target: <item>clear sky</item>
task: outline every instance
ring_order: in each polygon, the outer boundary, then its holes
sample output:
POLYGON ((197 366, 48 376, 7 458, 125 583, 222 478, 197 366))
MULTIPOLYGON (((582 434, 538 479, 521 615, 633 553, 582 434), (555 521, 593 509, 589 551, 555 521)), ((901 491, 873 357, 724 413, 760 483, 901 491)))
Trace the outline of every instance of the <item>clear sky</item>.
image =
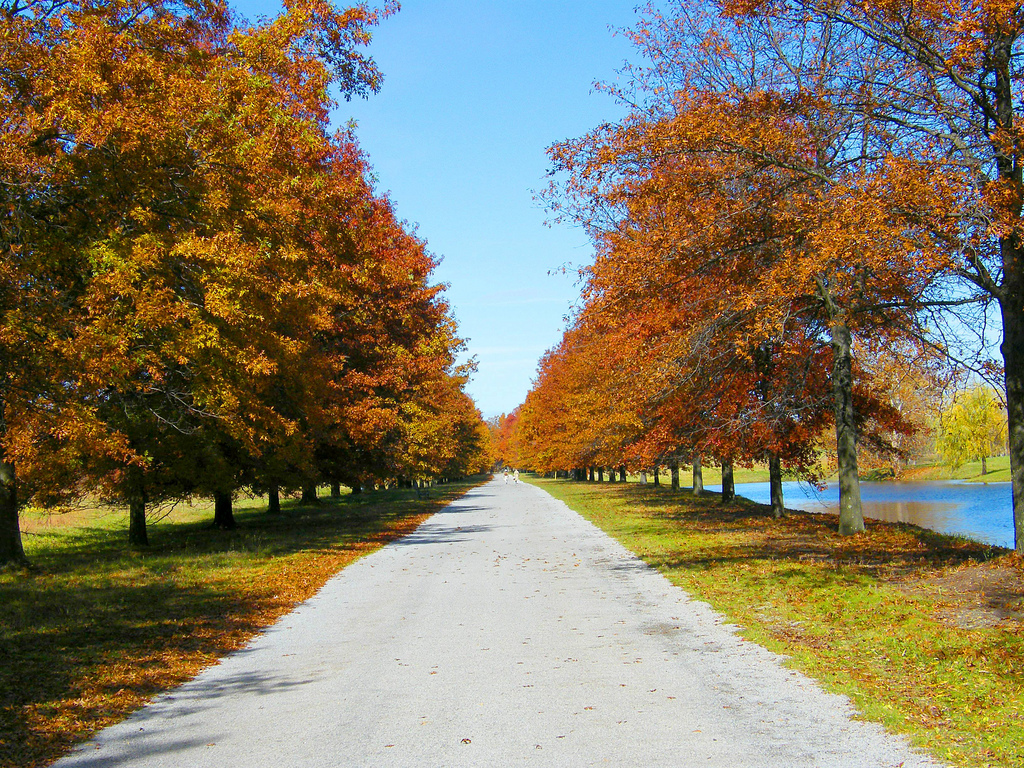
MULTIPOLYGON (((353 117, 358 123, 357 135, 375 171, 380 192, 389 193, 400 217, 415 226, 434 254, 443 259, 435 279, 451 284, 446 294, 480 369, 467 389, 486 417, 513 410, 526 397, 541 354, 560 340, 564 317, 579 294, 574 275, 549 274, 564 265, 588 263, 592 252, 585 234, 576 228, 544 226, 547 215, 532 194, 546 185, 547 147, 556 141, 577 136, 622 113, 621 107, 605 94, 591 93, 594 80, 611 81, 632 51, 626 40, 609 30, 634 25, 633 3, 608 0, 403 0, 401 12, 381 22, 369 50, 385 77, 381 92, 364 101, 341 102, 335 114, 338 125, 353 117)), ((250 17, 276 12, 275 0, 232 0, 234 6, 250 17)))

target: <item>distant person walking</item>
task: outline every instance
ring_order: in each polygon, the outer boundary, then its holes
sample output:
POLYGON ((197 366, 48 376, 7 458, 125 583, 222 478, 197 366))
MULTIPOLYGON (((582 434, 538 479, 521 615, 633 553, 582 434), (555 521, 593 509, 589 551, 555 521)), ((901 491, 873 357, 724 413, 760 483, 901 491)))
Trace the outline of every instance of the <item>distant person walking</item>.
POLYGON ((517 485, 519 482, 519 470, 515 468, 514 473, 514 480, 517 485))
POLYGON ((507 486, 509 474, 508 469, 506 466, 504 469, 504 482, 507 486))

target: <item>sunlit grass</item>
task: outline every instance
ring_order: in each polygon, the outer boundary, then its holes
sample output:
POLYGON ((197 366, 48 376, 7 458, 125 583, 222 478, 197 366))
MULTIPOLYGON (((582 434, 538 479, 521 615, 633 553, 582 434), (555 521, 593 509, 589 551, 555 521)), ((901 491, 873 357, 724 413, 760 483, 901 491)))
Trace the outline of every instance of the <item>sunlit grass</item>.
POLYGON ((212 505, 180 506, 149 527, 151 547, 140 551, 127 546, 125 511, 94 508, 56 516, 38 512, 27 515, 25 545, 33 570, 0 572, 0 767, 42 766, 95 730, 119 720, 155 694, 187 680, 224 653, 233 650, 320 588, 339 569, 418 525, 427 516, 467 490, 470 484, 452 484, 431 489, 426 499, 411 490, 379 491, 324 500, 314 507, 285 502, 283 515, 268 516, 264 500, 243 500, 236 507, 237 531, 211 529, 212 505))
MULTIPOLYGON (((929 481, 960 480, 989 483, 1010 481, 1009 456, 994 456, 987 460, 987 474, 982 474, 980 461, 966 463, 954 471, 947 465, 936 463, 913 465, 906 468, 899 479, 910 481, 929 481)), ((750 467, 735 466, 734 471, 734 483, 744 483, 769 482, 768 466, 756 464, 750 467)), ((721 466, 713 464, 702 466, 702 475, 703 483, 708 486, 721 484, 721 466)), ((680 484, 682 488, 692 488, 692 467, 680 467, 680 484)), ((659 473, 659 480, 662 485, 670 485, 670 472, 663 467, 659 473)), ((630 472, 627 480, 632 483, 639 483, 641 474, 630 472)), ((650 471, 647 475, 649 485, 654 483, 654 476, 650 471)), ((871 479, 872 472, 862 473, 862 479, 871 479)), ((882 479, 891 480, 891 474, 882 473, 882 479)), ((834 475, 826 479, 834 481, 837 477, 834 475)), ((784 479, 793 479, 787 475, 784 479)))
POLYGON ((631 549, 678 585, 707 602, 744 628, 743 635, 791 658, 789 663, 822 681, 828 689, 848 695, 866 716, 910 737, 913 742, 957 766, 1024 766, 1024 642, 1019 621, 1005 621, 989 627, 967 628, 943 617, 946 604, 920 586, 927 577, 980 563, 1021 569, 1020 561, 1000 550, 960 538, 943 536, 911 526, 868 522, 868 532, 844 539, 836 534, 833 516, 793 514, 776 521, 761 507, 745 501, 723 506, 715 493, 699 499, 662 488, 531 479, 631 549))
POLYGON ((933 481, 950 480, 964 480, 970 482, 982 482, 986 483, 1001 482, 1010 482, 1009 456, 995 456, 987 459, 987 474, 982 474, 980 461, 966 463, 954 471, 947 465, 937 463, 909 468, 905 474, 905 479, 912 480, 929 480, 933 481))

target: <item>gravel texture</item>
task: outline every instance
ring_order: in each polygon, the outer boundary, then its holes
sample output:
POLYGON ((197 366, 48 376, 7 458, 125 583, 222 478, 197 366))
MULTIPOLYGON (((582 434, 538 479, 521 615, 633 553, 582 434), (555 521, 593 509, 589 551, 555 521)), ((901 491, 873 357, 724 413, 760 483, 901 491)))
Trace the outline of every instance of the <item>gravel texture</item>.
POLYGON ((431 518, 414 533, 349 566, 309 600, 243 649, 77 749, 57 766, 277 767, 350 766, 494 766, 525 765, 865 767, 938 765, 873 724, 856 721, 847 699, 824 693, 812 680, 781 665, 781 658, 742 638, 705 604, 694 600, 541 489, 497 478, 431 518))

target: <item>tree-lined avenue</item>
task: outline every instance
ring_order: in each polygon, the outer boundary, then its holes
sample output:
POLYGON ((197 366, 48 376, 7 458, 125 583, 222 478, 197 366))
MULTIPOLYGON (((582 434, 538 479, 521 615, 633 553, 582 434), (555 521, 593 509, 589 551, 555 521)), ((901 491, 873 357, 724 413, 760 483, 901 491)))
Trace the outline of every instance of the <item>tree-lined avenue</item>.
POLYGON ((86 744, 57 766, 341 766, 677 764, 717 766, 935 766, 875 725, 852 721, 853 710, 844 699, 823 693, 811 680, 781 666, 779 658, 737 636, 705 604, 696 602, 544 491, 499 479, 474 490, 422 525, 416 532, 345 569, 317 595, 245 649, 86 744))

